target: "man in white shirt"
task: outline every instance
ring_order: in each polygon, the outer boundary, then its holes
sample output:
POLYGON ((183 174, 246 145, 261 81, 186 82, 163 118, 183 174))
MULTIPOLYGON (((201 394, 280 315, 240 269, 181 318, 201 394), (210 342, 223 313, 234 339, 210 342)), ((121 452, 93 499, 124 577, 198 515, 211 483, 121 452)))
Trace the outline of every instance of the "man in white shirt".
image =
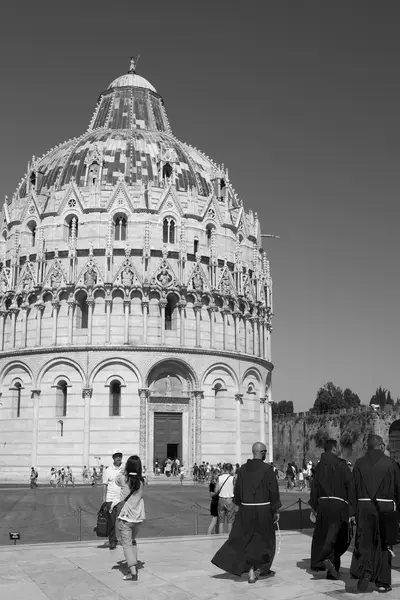
POLYGON ((103 502, 107 502, 108 516, 108 528, 109 546, 110 550, 114 550, 117 545, 116 525, 117 513, 117 506, 115 506, 110 513, 111 506, 116 499, 119 502, 121 494, 121 488, 116 483, 116 478, 119 473, 122 472, 122 459, 123 455, 121 450, 118 449, 113 452, 113 465, 105 469, 103 473, 103 502))
POLYGON ((232 464, 227 463, 223 465, 223 473, 219 476, 217 485, 214 491, 219 494, 218 507, 218 532, 219 534, 223 533, 225 517, 227 517, 228 525, 228 533, 231 532, 237 509, 235 504, 233 503, 234 489, 232 471, 232 464))

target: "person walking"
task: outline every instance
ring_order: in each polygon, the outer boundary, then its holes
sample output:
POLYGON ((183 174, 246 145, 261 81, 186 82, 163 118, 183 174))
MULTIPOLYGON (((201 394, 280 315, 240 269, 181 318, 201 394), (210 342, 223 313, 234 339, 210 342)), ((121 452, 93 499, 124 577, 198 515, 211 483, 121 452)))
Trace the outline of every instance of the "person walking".
POLYGON ((264 443, 256 442, 252 448, 253 458, 248 460, 239 470, 234 495, 234 501, 237 513, 229 538, 217 552, 211 562, 217 567, 239 577, 243 573, 248 572, 248 583, 252 584, 256 582, 259 577, 267 577, 273 574, 270 569, 275 555, 276 545, 274 525, 279 519, 278 511, 281 506, 278 484, 272 466, 264 463, 267 451, 264 443))
POLYGON ((122 471, 122 459, 123 455, 121 450, 117 449, 112 453, 113 465, 104 470, 103 479, 103 502, 107 502, 108 516, 108 527, 109 549, 114 550, 117 545, 116 525, 117 511, 115 500, 120 501, 120 488, 116 483, 116 478, 122 471), (110 511, 112 505, 115 507, 110 511))
POLYGON ((69 466, 67 466, 66 477, 66 485, 67 487, 69 482, 71 483, 73 487, 75 487, 75 483, 71 467, 69 466))
POLYGON ((121 489, 120 498, 113 501, 111 505, 111 510, 118 510, 119 514, 118 519, 121 538, 125 559, 130 573, 122 578, 125 580, 138 581, 137 562, 137 544, 136 540, 140 526, 145 518, 145 513, 143 497, 144 480, 142 474, 142 466, 140 458, 136 455, 128 457, 123 474, 119 472, 114 483, 121 489))
POLYGON ((85 484, 88 483, 89 483, 90 478, 89 476, 89 472, 87 467, 86 464, 83 468, 82 473, 82 477, 85 484))
POLYGON ((30 477, 30 488, 33 489, 38 487, 37 483, 38 475, 38 474, 35 468, 33 467, 31 468, 30 477))
POLYGON ((354 550, 350 569, 350 573, 353 578, 358 579, 357 588, 359 592, 366 593, 370 582, 375 583, 378 592, 383 593, 391 591, 392 546, 397 543, 398 531, 395 508, 400 504, 400 477, 399 470, 395 462, 384 454, 385 445, 381 436, 372 434, 367 439, 367 453, 355 462, 353 473, 354 490, 357 502, 356 513, 356 521, 357 525, 354 550))
POLYGON ((57 475, 56 471, 54 467, 52 467, 50 473, 50 487, 51 487, 55 488, 57 483, 57 475))
POLYGON ((183 482, 185 477, 186 469, 183 463, 180 468, 180 476, 179 474, 181 485, 183 485, 183 482))
POLYGON ((324 451, 315 470, 314 483, 312 487, 309 501, 316 524, 313 535, 311 549, 311 569, 317 571, 326 570, 328 579, 340 579, 340 567, 341 557, 347 550, 350 542, 349 535, 349 519, 355 513, 355 502, 352 490, 352 480, 351 473, 345 461, 337 456, 337 441, 329 438, 324 445, 324 451))
POLYGON ((232 470, 232 463, 227 463, 223 465, 223 473, 218 478, 217 484, 214 491, 218 496, 218 532, 219 534, 223 533, 225 518, 227 519, 228 534, 230 533, 235 519, 236 509, 233 500, 234 494, 234 490, 232 470))
POLYGON ((211 522, 208 528, 207 535, 210 535, 217 532, 218 524, 218 495, 215 491, 218 481, 218 474, 216 471, 212 473, 211 478, 209 485, 209 490, 211 498, 210 507, 211 522))

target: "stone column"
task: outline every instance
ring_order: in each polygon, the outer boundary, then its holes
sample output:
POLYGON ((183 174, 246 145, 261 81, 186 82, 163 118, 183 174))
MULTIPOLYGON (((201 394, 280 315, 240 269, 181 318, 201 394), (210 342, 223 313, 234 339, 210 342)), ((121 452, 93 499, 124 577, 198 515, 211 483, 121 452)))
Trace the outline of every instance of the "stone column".
POLYGON ((68 303, 68 344, 72 345, 73 341, 73 322, 74 310, 76 303, 72 295, 73 294, 71 294, 67 301, 68 303))
POLYGON ((235 332, 235 350, 236 352, 240 352, 240 321, 241 315, 240 311, 236 311, 233 313, 235 332))
POLYGON ((215 332, 214 313, 216 312, 217 308, 216 306, 212 304, 209 308, 210 324, 210 345, 211 349, 215 348, 215 332))
POLYGON ((147 299, 143 299, 145 300, 142 300, 142 305, 143 325, 143 344, 147 344, 147 340, 148 322, 148 314, 149 302, 147 299))
POLYGON ((254 356, 257 356, 257 317, 253 316, 252 315, 251 320, 253 335, 253 347, 252 352, 254 356))
POLYGON ((272 424, 273 426, 272 413, 272 391, 271 380, 270 380, 267 397, 268 403, 268 453, 269 457, 268 462, 273 462, 273 429, 272 424))
POLYGON ((202 305, 201 302, 197 302, 194 304, 194 308, 196 319, 196 347, 201 347, 200 325, 200 321, 202 305))
POLYGON ((106 297, 105 299, 106 313, 106 344, 110 344, 110 339, 111 319, 111 314, 112 298, 110 297, 106 297))
POLYGON ((7 311, 3 309, 4 310, 0 310, 0 350, 2 351, 4 350, 5 340, 5 320, 7 315, 7 311))
POLYGON ((201 404, 203 397, 203 391, 196 390, 193 394, 193 401, 195 405, 195 445, 194 443, 195 451, 195 457, 194 461, 199 465, 201 463, 202 457, 201 445, 202 441, 202 434, 201 417, 202 409, 201 404))
POLYGON ((140 402, 140 422, 139 445, 139 454, 143 465, 146 465, 149 473, 152 466, 147 464, 147 434, 147 404, 150 393, 148 389, 143 388, 138 390, 139 394, 140 402))
POLYGON ((29 305, 25 303, 21 305, 22 314, 21 333, 21 342, 22 348, 26 348, 27 344, 27 314, 29 309, 29 305))
POLYGON ((58 313, 60 304, 58 300, 57 299, 52 301, 52 305, 53 309, 52 314, 52 345, 57 345, 57 335, 58 313))
POLYGON ((83 388, 82 392, 82 396, 84 401, 84 428, 83 451, 83 465, 90 465, 89 455, 90 451, 90 403, 92 395, 93 389, 91 388, 83 388))
POLYGON ((183 346, 185 345, 185 312, 186 302, 185 300, 181 300, 178 305, 180 313, 180 345, 183 346))
POLYGON ((39 412, 39 408, 40 390, 31 390, 31 397, 33 401, 33 414, 32 437, 31 460, 31 466, 37 466, 37 454, 38 432, 39 412))
POLYGON ((42 315, 44 308, 44 304, 41 302, 36 302, 35 306, 37 310, 36 317, 36 346, 41 346, 41 327, 42 315))
POLYGON ((264 347, 264 351, 263 355, 264 359, 269 360, 268 357, 268 336, 267 321, 264 317, 263 322, 263 333, 264 347))
POLYGON ((236 463, 241 464, 241 410, 243 394, 238 393, 235 394, 236 408, 236 463))
POLYGON ((223 349, 225 350, 229 349, 226 347, 228 346, 227 341, 227 316, 230 312, 231 311, 227 308, 223 308, 221 312, 222 312, 223 322, 223 349))
POLYGON ((163 299, 160 299, 159 303, 160 307, 161 321, 161 344, 165 346, 165 309, 167 305, 167 300, 163 299))
POLYGON ((11 348, 15 350, 16 336, 16 317, 18 310, 17 306, 13 306, 9 309, 11 313, 11 348))
POLYGON ((128 299, 124 299, 124 343, 125 345, 129 344, 129 318, 131 301, 130 298, 128 299))
POLYGON ((87 341, 88 345, 92 345, 93 320, 93 316, 95 301, 93 297, 91 297, 86 300, 88 307, 88 328, 87 341))
POLYGON ((249 318, 247 313, 243 315, 244 331, 244 353, 247 354, 248 352, 248 322, 249 318))
POLYGON ((264 444, 265 442, 265 408, 266 398, 264 398, 266 397, 260 398, 260 439, 264 444))

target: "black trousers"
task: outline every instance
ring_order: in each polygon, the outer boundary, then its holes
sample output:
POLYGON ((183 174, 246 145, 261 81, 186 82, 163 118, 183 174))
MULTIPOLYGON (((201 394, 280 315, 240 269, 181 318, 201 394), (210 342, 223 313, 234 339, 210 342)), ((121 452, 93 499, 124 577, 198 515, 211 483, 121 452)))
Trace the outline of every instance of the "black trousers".
POLYGON ((112 502, 107 502, 107 506, 108 512, 107 514, 108 518, 108 534, 109 544, 117 544, 117 533, 116 535, 117 520, 118 514, 119 516, 120 509, 118 505, 114 506, 113 510, 111 512, 109 511, 112 504, 112 502))

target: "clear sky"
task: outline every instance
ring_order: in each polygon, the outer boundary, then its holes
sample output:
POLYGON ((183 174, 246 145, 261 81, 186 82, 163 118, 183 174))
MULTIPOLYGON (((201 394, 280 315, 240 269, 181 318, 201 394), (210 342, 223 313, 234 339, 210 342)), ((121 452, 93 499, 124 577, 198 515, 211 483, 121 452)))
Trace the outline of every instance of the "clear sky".
POLYGON ((128 70, 130 55, 141 53, 138 72, 150 80, 163 97, 174 133, 228 167, 230 179, 247 208, 258 212, 264 233, 277 233, 282 239, 265 241, 274 280, 273 400, 293 400, 296 411, 311 407, 318 388, 329 380, 342 387, 351 387, 366 404, 379 384, 391 390, 393 397, 400 396, 399 361, 400 326, 399 261, 399 114, 400 4, 395 0, 336 0, 332 2, 293 0, 263 0, 243 2, 235 0, 153 2, 86 0, 24 2, 4 2, 0 24, 0 71, 2 80, 0 99, 0 193, 11 197, 33 153, 38 157, 52 146, 82 133, 88 125, 100 92, 117 76, 128 70))

